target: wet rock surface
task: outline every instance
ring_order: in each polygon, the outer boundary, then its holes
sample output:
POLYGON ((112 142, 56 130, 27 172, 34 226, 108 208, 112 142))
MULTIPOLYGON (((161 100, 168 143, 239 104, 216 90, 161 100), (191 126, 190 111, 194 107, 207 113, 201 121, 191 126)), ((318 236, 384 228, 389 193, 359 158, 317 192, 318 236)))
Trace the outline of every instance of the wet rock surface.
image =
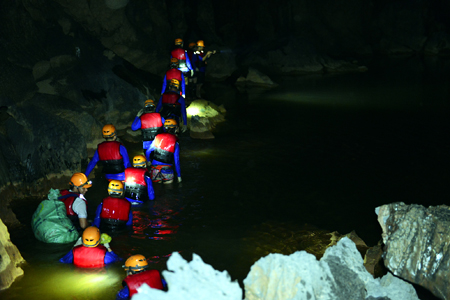
POLYGON ((18 264, 24 262, 24 260, 16 246, 11 242, 9 233, 6 226, 0 218, 0 290, 8 288, 17 277, 23 275, 23 271, 18 264))
POLYGON ((379 223, 383 230, 383 241, 385 245, 383 258, 385 266, 394 274, 404 279, 429 289, 433 294, 442 299, 450 299, 450 290, 448 286, 449 262, 450 256, 449 252, 450 238, 450 207, 445 205, 433 206, 426 208, 420 205, 407 205, 401 202, 380 206, 377 210, 379 223))

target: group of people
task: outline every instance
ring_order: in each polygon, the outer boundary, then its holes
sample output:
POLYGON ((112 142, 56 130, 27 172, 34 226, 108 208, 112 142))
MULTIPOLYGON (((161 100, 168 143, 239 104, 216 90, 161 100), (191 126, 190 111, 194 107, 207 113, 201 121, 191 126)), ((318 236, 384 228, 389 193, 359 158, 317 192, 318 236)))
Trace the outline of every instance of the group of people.
MULTIPOLYGON (((141 130, 143 154, 134 156, 130 163, 127 149, 118 139, 115 126, 109 123, 102 128, 103 142, 99 144, 84 173, 76 173, 71 177, 68 189, 60 191, 61 195, 58 199, 64 202, 67 215, 83 234, 72 249, 60 261, 64 263, 71 263, 80 268, 96 268, 122 260, 108 247, 112 237, 100 231, 117 230, 132 225, 132 205, 139 205, 147 199, 155 200, 154 183, 171 184, 177 176, 177 181, 181 183, 180 160, 180 149, 178 138, 181 123, 181 132, 185 132, 187 128, 186 101, 186 92, 200 96, 200 91, 204 80, 206 61, 215 51, 204 53, 204 42, 191 43, 188 50, 183 49, 183 39, 175 39, 175 48, 171 51, 170 68, 165 74, 160 98, 157 104, 151 99, 145 100, 143 108, 137 114, 131 125, 133 131, 141 130), (102 171, 108 182, 108 195, 97 207, 94 221, 90 225, 87 217, 87 201, 85 194, 93 184, 88 178, 97 164, 102 166, 102 171)), ((148 269, 148 264, 144 255, 136 254, 127 259, 124 266, 128 276, 123 281, 124 288, 117 294, 117 299, 129 299, 141 284, 146 283, 151 287, 165 290, 166 284, 159 271, 148 269)))

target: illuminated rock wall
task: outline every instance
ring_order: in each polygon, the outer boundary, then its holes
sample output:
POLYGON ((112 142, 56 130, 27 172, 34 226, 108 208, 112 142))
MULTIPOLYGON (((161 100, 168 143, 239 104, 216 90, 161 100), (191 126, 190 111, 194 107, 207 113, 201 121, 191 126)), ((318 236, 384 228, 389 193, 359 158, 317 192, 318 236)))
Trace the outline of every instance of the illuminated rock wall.
POLYGON ((440 299, 450 299, 450 289, 448 283, 448 278, 450 271, 450 207, 443 205, 426 208, 420 205, 410 205, 400 202, 382 206, 377 208, 378 220, 383 230, 383 241, 385 245, 384 254, 384 263, 387 268, 396 275, 407 280, 418 284, 428 289, 440 299))
POLYGON ((17 265, 24 261, 20 253, 17 248, 10 240, 10 236, 6 226, 4 224, 0 218, 0 290, 8 288, 13 282, 17 277, 23 275, 23 270, 17 265))

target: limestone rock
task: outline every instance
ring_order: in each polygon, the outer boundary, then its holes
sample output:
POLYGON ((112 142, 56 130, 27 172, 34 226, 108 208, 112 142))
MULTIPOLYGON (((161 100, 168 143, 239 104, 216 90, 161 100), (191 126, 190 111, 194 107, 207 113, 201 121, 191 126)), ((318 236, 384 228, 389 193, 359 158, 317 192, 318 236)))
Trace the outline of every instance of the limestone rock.
POLYGON ((187 109, 188 119, 188 123, 190 130, 190 135, 192 138, 203 139, 210 139, 215 138, 211 131, 218 123, 226 121, 224 115, 227 112, 223 106, 218 106, 213 103, 203 99, 199 99, 192 102, 187 109))
POLYGON ((0 290, 8 288, 13 282, 19 276, 23 275, 23 271, 18 265, 25 261, 15 245, 11 242, 9 233, 6 226, 0 218, 0 290))
POLYGON ((258 70, 253 68, 249 68, 248 71, 246 78, 241 77, 237 79, 237 83, 244 83, 247 85, 253 86, 274 87, 279 85, 275 83, 269 78, 269 77, 258 70))
POLYGON ((247 277, 244 281, 246 300, 253 300, 272 300, 289 299, 310 300, 319 299, 323 300, 346 299, 389 299, 418 300, 417 294, 411 285, 389 274, 380 279, 374 279, 364 268, 362 259, 356 248, 355 244, 349 239, 344 237, 336 245, 327 249, 324 255, 319 261, 311 254, 304 251, 300 251, 288 256, 277 254, 270 254, 256 262, 252 267, 247 277))
POLYGON ((383 230, 382 237, 385 245, 384 254, 384 263, 387 268, 396 275, 407 280, 418 284, 428 289, 440 299, 450 299, 450 289, 448 283, 448 275, 450 271, 450 207, 443 205, 426 208, 420 205, 407 205, 401 202, 381 206, 377 208, 378 220, 383 230))
POLYGON ((194 254, 191 262, 185 261, 178 252, 173 252, 167 263, 167 267, 168 271, 163 271, 163 276, 168 285, 168 292, 150 288, 146 285, 138 289, 138 294, 134 295, 132 300, 145 300, 150 299, 169 300, 238 300, 242 299, 242 291, 237 281, 232 282, 230 277, 226 271, 221 272, 216 270, 211 266, 204 263, 198 255, 194 254))

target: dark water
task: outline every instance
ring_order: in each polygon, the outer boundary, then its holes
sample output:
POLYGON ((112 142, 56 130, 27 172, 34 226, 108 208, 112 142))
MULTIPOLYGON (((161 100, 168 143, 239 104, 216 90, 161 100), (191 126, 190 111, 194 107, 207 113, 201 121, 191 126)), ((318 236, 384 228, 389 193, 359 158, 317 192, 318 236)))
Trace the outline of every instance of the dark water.
MULTIPOLYGON (((255 261, 271 252, 289 254, 299 250, 313 251, 326 242, 328 232, 335 231, 344 234, 354 230, 371 247, 382 238, 374 209, 380 205, 398 201, 426 205, 448 204, 450 171, 448 153, 450 149, 448 117, 450 98, 448 84, 450 76, 445 62, 426 62, 419 60, 403 60, 398 62, 378 63, 370 66, 370 72, 359 74, 277 78, 281 87, 269 91, 253 90, 230 100, 226 123, 216 127, 215 140, 193 140, 186 134, 181 137, 181 163, 183 182, 179 184, 155 186, 156 200, 134 209, 133 229, 112 236, 111 248, 123 258, 139 253, 148 257, 153 268, 164 270, 170 253, 177 251, 189 261, 195 253, 217 270, 226 270, 241 283, 255 261)), ((12 240, 19 248, 27 262, 23 267, 25 275, 0 295, 1 299, 113 299, 125 274, 118 263, 99 271, 81 270, 57 262, 69 250, 71 245, 48 245, 35 240, 30 230, 29 219, 39 201, 29 200, 29 211, 15 206, 14 210, 26 226, 19 230, 11 230, 12 240)), ((87 194, 91 219, 97 205, 106 194, 106 183, 97 171, 93 186, 87 194)), ((140 153, 140 144, 128 143, 130 157, 140 153)), ((422 292, 421 299, 433 299, 429 294, 422 292)))

